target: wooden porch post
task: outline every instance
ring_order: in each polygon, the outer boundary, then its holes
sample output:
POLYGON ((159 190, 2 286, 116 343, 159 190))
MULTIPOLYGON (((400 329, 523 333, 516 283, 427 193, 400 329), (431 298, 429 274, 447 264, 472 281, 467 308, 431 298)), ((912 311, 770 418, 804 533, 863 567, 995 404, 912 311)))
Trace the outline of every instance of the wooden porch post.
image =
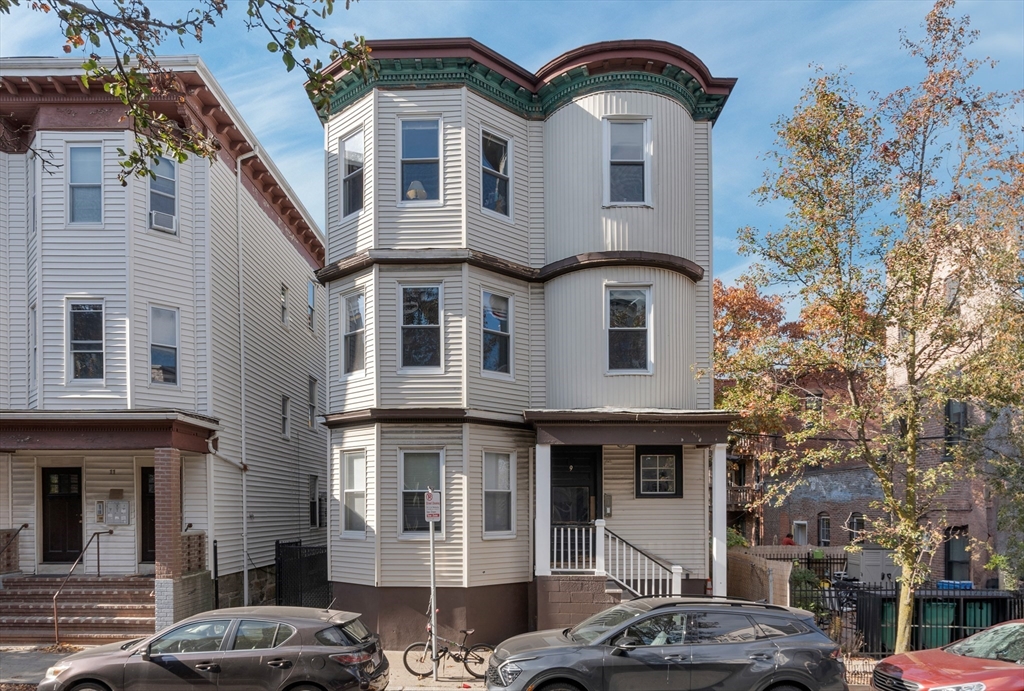
POLYGON ((551 444, 536 444, 535 453, 535 485, 536 483, 534 532, 535 546, 535 576, 551 576, 551 570, 550 560, 551 554, 551 444))
POLYGON ((727 524, 726 453, 726 444, 716 444, 711 448, 713 453, 711 486, 712 490, 712 595, 719 596, 725 596, 727 592, 726 554, 727 550, 726 535, 727 524))

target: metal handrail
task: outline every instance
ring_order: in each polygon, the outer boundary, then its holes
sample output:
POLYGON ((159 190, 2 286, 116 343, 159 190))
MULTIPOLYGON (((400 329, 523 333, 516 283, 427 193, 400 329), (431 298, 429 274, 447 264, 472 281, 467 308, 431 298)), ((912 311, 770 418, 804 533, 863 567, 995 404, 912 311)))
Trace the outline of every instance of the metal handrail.
POLYGON ((100 577, 100 550, 98 537, 103 534, 113 535, 113 529, 109 529, 105 531, 98 531, 94 533, 84 547, 75 561, 61 585, 53 596, 53 615, 55 631, 55 644, 59 645, 59 623, 57 607, 57 599, 60 594, 72 575, 75 569, 82 560, 93 540, 96 540, 97 548, 97 576, 100 577))
POLYGON ((18 536, 23 529, 27 529, 30 525, 26 523, 18 527, 14 534, 8 540, 0 550, 1 555, 14 541, 18 536))

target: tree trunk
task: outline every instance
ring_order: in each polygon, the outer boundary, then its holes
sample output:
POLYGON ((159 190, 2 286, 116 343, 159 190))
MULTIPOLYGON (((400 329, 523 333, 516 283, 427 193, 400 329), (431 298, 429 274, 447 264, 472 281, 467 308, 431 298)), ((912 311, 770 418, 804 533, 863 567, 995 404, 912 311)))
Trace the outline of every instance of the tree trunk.
POLYGON ((906 583, 900 583, 897 612, 895 647, 895 654, 905 653, 910 649, 914 600, 914 588, 906 583))

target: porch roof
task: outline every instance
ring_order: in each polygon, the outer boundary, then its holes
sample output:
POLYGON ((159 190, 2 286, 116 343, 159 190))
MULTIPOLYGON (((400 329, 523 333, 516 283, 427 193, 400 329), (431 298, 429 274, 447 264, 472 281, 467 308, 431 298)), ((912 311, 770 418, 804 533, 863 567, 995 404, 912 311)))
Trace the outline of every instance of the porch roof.
POLYGON ((690 410, 672 409, 600 407, 581 409, 537 409, 523 411, 524 418, 535 426, 537 433, 537 442, 542 444, 589 445, 606 444, 685 445, 708 446, 726 441, 729 424, 740 417, 738 412, 722 410, 690 410))

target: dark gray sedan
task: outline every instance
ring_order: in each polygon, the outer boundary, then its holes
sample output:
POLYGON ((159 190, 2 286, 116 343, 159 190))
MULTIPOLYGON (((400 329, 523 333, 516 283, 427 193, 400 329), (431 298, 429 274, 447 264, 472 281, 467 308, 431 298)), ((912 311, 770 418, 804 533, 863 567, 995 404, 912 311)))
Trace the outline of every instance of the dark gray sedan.
POLYGON ((731 599, 662 597, 634 599, 601 612, 571 629, 542 631, 514 637, 502 643, 491 657, 486 681, 489 691, 517 691, 528 688, 543 691, 759 691, 771 687, 773 691, 847 691, 839 647, 815 626, 809 614, 801 610, 731 599))
POLYGON ((147 638, 103 646, 69 656, 49 669, 37 691, 179 691, 198 689, 245 691, 308 691, 364 689, 383 691, 389 682, 389 666, 377 635, 370 632, 354 613, 325 609, 265 606, 215 610, 193 616, 147 638))

